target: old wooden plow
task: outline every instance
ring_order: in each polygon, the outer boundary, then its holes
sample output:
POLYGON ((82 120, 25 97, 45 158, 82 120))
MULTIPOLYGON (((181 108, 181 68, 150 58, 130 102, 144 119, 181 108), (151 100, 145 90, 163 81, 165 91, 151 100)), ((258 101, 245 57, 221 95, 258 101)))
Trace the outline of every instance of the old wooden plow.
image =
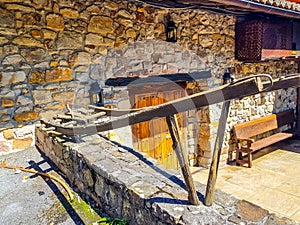
POLYGON ((230 100, 236 99, 240 99, 244 97, 254 95, 262 92, 273 91, 280 89, 300 86, 300 74, 294 74, 280 79, 274 80, 268 75, 257 75, 241 79, 231 83, 220 86, 210 90, 188 96, 156 106, 138 109, 120 110, 109 109, 90 105, 85 109, 74 111, 68 107, 68 112, 64 115, 56 115, 52 121, 42 121, 46 129, 52 130, 58 134, 63 134, 68 136, 87 135, 119 128, 159 118, 166 117, 167 122, 173 143, 172 146, 177 156, 188 192, 188 199, 190 204, 196 205, 200 204, 195 188, 189 167, 187 158, 183 152, 183 148, 180 139, 177 119, 175 115, 179 113, 200 108, 206 106, 218 103, 224 102, 216 140, 212 163, 211 163, 204 204, 208 206, 212 205, 219 162, 225 130, 226 123, 230 106, 230 100))

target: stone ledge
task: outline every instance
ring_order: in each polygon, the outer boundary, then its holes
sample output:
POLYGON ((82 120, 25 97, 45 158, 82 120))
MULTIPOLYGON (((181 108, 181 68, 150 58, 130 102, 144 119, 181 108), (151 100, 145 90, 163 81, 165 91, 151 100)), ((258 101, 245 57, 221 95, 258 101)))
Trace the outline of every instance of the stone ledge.
MULTIPOLYGON (((184 225, 201 224, 271 224, 275 221, 280 221, 274 215, 270 215, 268 211, 264 210, 245 201, 241 201, 221 191, 216 191, 215 196, 215 201, 212 207, 207 207, 202 204, 198 206, 189 205, 187 201, 187 193, 184 189, 183 179, 179 172, 171 170, 164 170, 157 162, 146 155, 114 144, 108 140, 96 134, 91 136, 79 137, 73 139, 64 137, 56 137, 45 131, 40 127, 36 127, 36 144, 67 176, 80 190, 94 199, 105 212, 114 217, 121 217, 127 220, 131 224, 148 224, 146 225, 178 224, 184 225), (259 210, 260 214, 252 214, 244 211, 250 209, 259 210)), ((205 186, 196 182, 197 193, 202 200, 205 192, 205 186)), ((295 222, 285 219, 279 219, 287 224, 296 224, 295 222)))

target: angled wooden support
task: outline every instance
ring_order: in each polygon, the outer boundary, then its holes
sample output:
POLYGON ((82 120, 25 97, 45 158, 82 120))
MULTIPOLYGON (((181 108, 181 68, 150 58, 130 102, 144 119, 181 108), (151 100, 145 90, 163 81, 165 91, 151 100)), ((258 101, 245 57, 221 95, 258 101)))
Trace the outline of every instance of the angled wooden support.
POLYGON ((190 204, 195 205, 199 205, 200 203, 196 191, 189 167, 189 164, 186 156, 183 151, 184 150, 180 140, 178 124, 175 114, 170 116, 167 116, 166 119, 171 136, 173 142, 172 146, 177 156, 182 173, 184 178, 188 193, 188 200, 190 204))
POLYGON ((204 203, 207 206, 211 206, 213 202, 214 196, 215 188, 217 177, 219 162, 222 149, 222 145, 223 143, 227 120, 230 107, 230 101, 226 101, 223 105, 221 113, 220 123, 219 124, 217 136, 214 148, 212 162, 210 168, 208 180, 206 188, 206 192, 205 196, 204 203))
MULTIPOLYGON (((104 108, 90 106, 90 108, 94 108, 96 112, 105 112, 106 114, 116 118, 96 124, 91 124, 84 126, 76 126, 70 127, 52 122, 46 121, 42 121, 46 127, 55 127, 56 131, 69 136, 88 134, 94 134, 98 132, 106 131, 131 125, 159 118, 166 117, 172 138, 173 142, 173 147, 177 155, 189 194, 188 198, 190 203, 195 205, 199 204, 192 178, 189 170, 187 161, 183 153, 178 133, 178 128, 174 115, 178 113, 199 108, 217 103, 224 102, 221 118, 218 131, 218 135, 215 146, 207 187, 205 199, 205 205, 212 205, 219 162, 225 130, 229 107, 229 101, 233 99, 238 99, 259 93, 263 91, 267 92, 290 87, 300 87, 300 74, 296 74, 285 78, 274 81, 271 86, 269 82, 262 84, 254 78, 240 80, 230 85, 225 85, 206 91, 182 98, 156 106, 141 109, 117 110, 108 110, 104 108)), ((300 99, 300 95, 298 90, 298 99, 300 99)), ((298 127, 300 122, 298 116, 298 127)), ((298 115, 300 114, 298 106, 298 115)))

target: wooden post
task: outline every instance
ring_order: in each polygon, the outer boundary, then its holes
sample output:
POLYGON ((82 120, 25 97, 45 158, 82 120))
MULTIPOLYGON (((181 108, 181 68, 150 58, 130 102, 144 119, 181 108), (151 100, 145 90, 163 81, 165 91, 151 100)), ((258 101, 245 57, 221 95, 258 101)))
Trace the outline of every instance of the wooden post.
POLYGON ((199 199, 198 198, 194 184, 189 167, 188 161, 183 151, 183 147, 181 143, 178 129, 178 125, 177 120, 175 115, 170 115, 172 116, 167 116, 166 119, 171 136, 173 142, 172 146, 177 156, 181 169, 184 178, 188 193, 188 200, 190 204, 195 205, 199 205, 200 203, 199 199))
POLYGON ((298 87, 297 90, 297 114, 296 129, 296 134, 299 138, 300 136, 300 87, 298 87))
MULTIPOLYGON (((300 86, 298 86, 297 89, 297 109, 296 116, 297 114, 296 127, 296 132, 295 132, 297 137, 300 137, 300 86)), ((297 62, 298 70, 297 72, 300 73, 300 62, 297 62)))
POLYGON ((221 113, 220 123, 219 123, 217 136, 214 148, 213 156, 208 179, 205 196, 204 203, 207 206, 211 206, 213 202, 214 196, 215 186, 217 178, 218 169, 220 157, 222 149, 222 145, 223 143, 226 126, 229 111, 230 105, 230 101, 226 101, 228 102, 224 102, 221 113))

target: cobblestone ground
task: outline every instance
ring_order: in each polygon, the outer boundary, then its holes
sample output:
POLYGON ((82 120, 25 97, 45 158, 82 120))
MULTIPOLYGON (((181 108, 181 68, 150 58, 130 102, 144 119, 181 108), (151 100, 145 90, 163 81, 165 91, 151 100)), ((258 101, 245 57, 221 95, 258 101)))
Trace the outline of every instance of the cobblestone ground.
MULTIPOLYGON (((51 180, 46 180, 39 176, 29 173, 25 173, 18 170, 12 170, 0 168, 0 224, 4 225, 19 224, 29 224, 33 225, 48 224, 63 224, 67 225, 78 224, 89 224, 96 221, 101 217, 87 204, 82 200, 76 192, 74 192, 75 199, 72 203, 68 201, 69 197, 61 185, 51 180)), ((41 171, 48 172, 64 181, 64 177, 59 174, 57 168, 43 156, 40 153, 35 147, 21 151, 0 156, 0 161, 5 161, 8 165, 15 166, 29 167, 41 171)))

